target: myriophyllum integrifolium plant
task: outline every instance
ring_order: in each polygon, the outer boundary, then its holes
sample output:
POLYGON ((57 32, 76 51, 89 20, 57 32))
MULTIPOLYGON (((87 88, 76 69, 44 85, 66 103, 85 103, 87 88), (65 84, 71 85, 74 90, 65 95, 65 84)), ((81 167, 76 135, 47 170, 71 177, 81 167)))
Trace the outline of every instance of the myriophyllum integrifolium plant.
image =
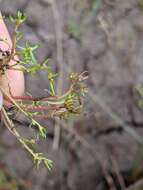
MULTIPOLYGON (((5 75, 7 70, 13 70, 22 71, 31 75, 36 75, 38 71, 44 71, 48 81, 47 91, 50 93, 47 97, 33 97, 32 95, 28 96, 13 96, 9 87, 9 92, 5 91, 1 86, 0 89, 0 97, 1 119, 9 130, 18 140, 28 152, 32 158, 37 168, 43 162, 48 169, 51 169, 52 165, 52 161, 47 158, 41 153, 37 152, 32 148, 33 144, 37 141, 34 139, 27 139, 23 138, 21 134, 17 131, 12 120, 9 115, 9 113, 3 104, 3 97, 5 97, 7 103, 11 105, 12 110, 13 114, 16 112, 20 112, 26 116, 30 121, 30 127, 35 127, 40 138, 46 138, 47 133, 45 127, 40 124, 36 119, 41 118, 47 120, 57 118, 61 119, 68 118, 71 116, 78 116, 82 110, 83 102, 83 98, 86 92, 86 87, 83 83, 84 80, 87 79, 87 71, 80 74, 74 73, 69 74, 69 87, 66 92, 64 92, 62 96, 55 93, 55 80, 58 76, 58 73, 53 73, 49 64, 48 59, 44 60, 43 62, 39 63, 35 55, 35 51, 39 48, 39 45, 32 45, 26 41, 24 46, 20 46, 18 42, 22 38, 23 34, 18 28, 27 20, 26 15, 18 11, 15 17, 10 16, 9 19, 11 23, 14 27, 12 37, 12 47, 6 51, 0 50, 0 76, 5 75), (10 65, 9 62, 13 60, 15 64, 10 65), (20 59, 16 59, 17 56, 20 59)), ((0 41, 9 45, 6 39, 1 39, 0 37, 0 41)))

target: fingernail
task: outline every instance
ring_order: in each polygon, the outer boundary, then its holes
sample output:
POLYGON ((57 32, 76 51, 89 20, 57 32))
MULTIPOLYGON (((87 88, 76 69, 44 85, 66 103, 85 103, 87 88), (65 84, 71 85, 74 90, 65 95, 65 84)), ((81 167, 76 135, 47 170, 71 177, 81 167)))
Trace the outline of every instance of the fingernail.
POLYGON ((0 111, 2 109, 3 103, 3 95, 1 91, 0 92, 0 111))

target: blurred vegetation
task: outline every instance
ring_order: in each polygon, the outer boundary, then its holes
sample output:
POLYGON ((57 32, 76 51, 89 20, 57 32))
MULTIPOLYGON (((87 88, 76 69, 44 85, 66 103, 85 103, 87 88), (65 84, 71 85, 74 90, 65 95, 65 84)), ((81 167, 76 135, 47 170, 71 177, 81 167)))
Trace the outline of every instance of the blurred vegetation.
POLYGON ((138 0, 138 4, 141 9, 143 9, 143 0, 138 0))
POLYGON ((0 172, 0 190, 18 190, 18 189, 22 190, 26 189, 28 190, 27 184, 26 183, 17 181, 16 179, 11 177, 5 170, 1 169, 0 172))
POLYGON ((68 30, 68 32, 69 32, 71 36, 80 41, 81 39, 81 35, 80 26, 75 22, 77 21, 71 20, 70 20, 68 24, 68 28, 67 26, 68 30))
POLYGON ((102 0, 92 0, 92 6, 91 11, 93 15, 96 15, 97 11, 99 8, 102 2, 102 0))

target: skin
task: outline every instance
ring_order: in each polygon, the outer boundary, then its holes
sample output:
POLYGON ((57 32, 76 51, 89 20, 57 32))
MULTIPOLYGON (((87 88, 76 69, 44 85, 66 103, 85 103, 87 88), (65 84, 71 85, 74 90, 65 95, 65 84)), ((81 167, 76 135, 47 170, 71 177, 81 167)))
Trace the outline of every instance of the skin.
MULTIPOLYGON (((9 93, 12 92, 10 93, 14 96, 19 96, 23 95, 24 91, 24 77, 23 72, 14 70, 7 70, 5 74, 6 75, 0 76, 0 85, 3 89, 9 93)), ((5 43, 0 41, 0 48, 3 50, 9 50, 12 46, 12 44, 10 36, 6 26, 2 17, 1 12, 0 13, 0 38, 3 39, 7 39, 8 45, 5 43)), ((12 61, 8 64, 16 64, 14 63, 16 62, 12 61)), ((18 59, 17 56, 16 59, 18 59)), ((6 105, 6 100, 5 103, 6 105)))

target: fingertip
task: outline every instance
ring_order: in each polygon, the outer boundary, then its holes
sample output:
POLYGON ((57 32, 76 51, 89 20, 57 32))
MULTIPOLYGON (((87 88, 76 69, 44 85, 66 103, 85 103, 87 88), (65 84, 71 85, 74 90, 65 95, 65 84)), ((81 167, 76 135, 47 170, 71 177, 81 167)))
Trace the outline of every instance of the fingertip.
POLYGON ((8 31, 3 19, 1 12, 0 13, 0 48, 4 51, 10 49, 8 48, 12 46, 12 44, 11 39, 8 31))

